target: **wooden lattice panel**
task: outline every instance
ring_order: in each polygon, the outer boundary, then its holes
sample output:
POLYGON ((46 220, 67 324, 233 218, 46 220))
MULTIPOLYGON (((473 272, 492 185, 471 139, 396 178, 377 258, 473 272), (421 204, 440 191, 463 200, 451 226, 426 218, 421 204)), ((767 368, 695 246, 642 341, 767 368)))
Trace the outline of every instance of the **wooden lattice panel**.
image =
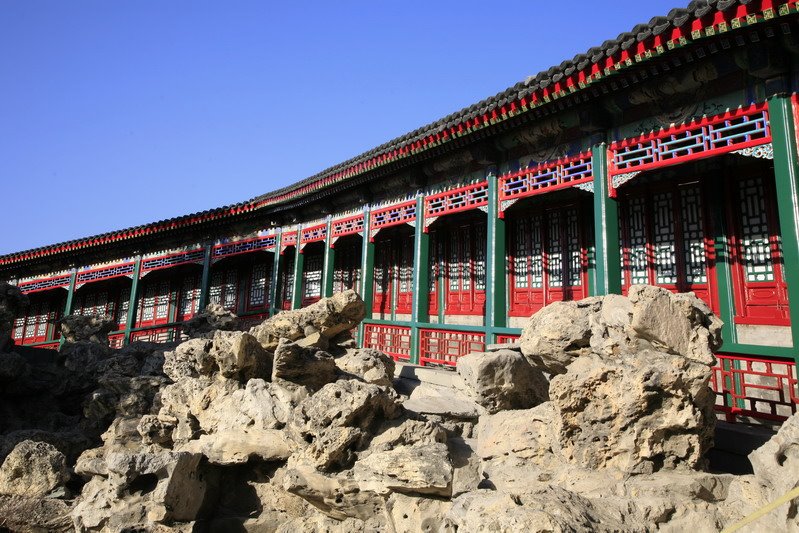
POLYGON ((70 274, 58 276, 34 280, 18 284, 18 287, 21 291, 26 294, 50 289, 64 287, 68 287, 70 282, 70 274))
POLYGON ((416 200, 412 200, 401 203, 375 210, 371 214, 371 229, 373 232, 383 228, 413 222, 416 220, 416 200))
POLYGON ((503 216, 504 212, 512 203, 521 198, 592 182, 593 178, 591 156, 590 152, 572 157, 539 164, 535 166, 502 175, 498 178, 500 210, 500 216, 503 216))
POLYGON ((366 324, 364 328, 364 335, 363 346, 366 348, 372 348, 380 350, 389 355, 396 360, 406 361, 410 359, 410 345, 411 331, 409 327, 385 325, 373 324, 366 324))
POLYGON ((135 266, 134 261, 125 263, 81 272, 77 273, 76 284, 83 284, 95 281, 113 278, 120 276, 128 276, 133 273, 135 266))
POLYGON ((438 217, 449 214, 466 211, 473 209, 479 208, 488 204, 488 181, 481 182, 438 193, 425 198, 424 207, 426 226, 429 221, 435 220, 438 217))
POLYGON ((717 364, 712 370, 711 386, 717 396, 716 409, 726 414, 727 420, 734 423, 738 417, 751 418, 772 421, 783 421, 796 412, 798 403, 796 364, 791 360, 779 360, 766 358, 716 354, 717 364))
POLYGON ((338 220, 333 220, 331 234, 335 238, 353 234, 357 234, 363 231, 364 227, 364 216, 363 213, 338 220))
POLYGON ((420 329, 420 365, 435 364, 451 366, 455 366, 459 358, 473 352, 481 352, 485 350, 485 333, 429 329, 420 329))
POLYGON ((191 263, 201 263, 204 258, 205 252, 202 247, 197 249, 162 255, 142 260, 141 267, 141 272, 146 272, 191 263))
POLYGON ((709 157, 766 144, 772 141, 766 104, 757 104, 711 117, 704 118, 657 132, 615 142, 609 147, 609 172, 611 197, 615 195, 615 188, 623 175, 709 157))
POLYGON ((277 236, 273 234, 240 241, 224 243, 214 246, 212 253, 214 259, 246 253, 259 250, 274 249, 277 243, 277 236))

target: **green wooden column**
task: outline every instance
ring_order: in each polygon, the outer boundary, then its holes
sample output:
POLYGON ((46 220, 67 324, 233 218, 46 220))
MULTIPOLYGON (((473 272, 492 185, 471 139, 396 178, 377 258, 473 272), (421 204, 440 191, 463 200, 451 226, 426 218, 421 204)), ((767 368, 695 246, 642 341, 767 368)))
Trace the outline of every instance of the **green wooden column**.
POLYGON ((621 293, 621 258, 619 236, 618 204, 615 198, 609 198, 608 169, 607 159, 608 155, 606 143, 601 143, 592 147, 592 165, 594 182, 594 217, 595 245, 595 269, 596 273, 595 294, 600 295, 621 293))
POLYGON ((137 255, 135 259, 134 270, 132 276, 132 281, 128 305, 128 310, 127 314, 123 340, 123 345, 127 345, 130 343, 131 335, 131 331, 134 327, 136 322, 137 307, 139 292, 139 283, 141 275, 141 267, 142 259, 141 255, 137 255))
POLYGON ((278 306, 276 301, 278 293, 277 291, 279 278, 281 242, 282 240, 282 228, 277 228, 276 232, 274 252, 273 253, 273 265, 270 282, 268 298, 268 306, 270 315, 276 314, 278 306))
POLYGON ((209 293, 212 253, 212 242, 205 245, 205 252, 203 261, 200 291, 200 296, 198 304, 199 311, 204 311, 209 302, 209 293))
POLYGON ((708 199, 708 205, 711 218, 713 235, 714 263, 716 274, 716 284, 719 307, 719 317, 723 320, 722 333, 722 338, 725 345, 735 343, 736 341, 734 322, 734 295, 732 285, 731 259, 725 213, 725 183, 729 170, 725 168, 725 173, 721 175, 714 175, 709 184, 704 197, 708 199))
POLYGON ((333 248, 332 231, 332 217, 328 216, 324 246, 323 270, 322 275, 322 297, 330 297, 333 293, 333 288, 335 265, 335 248, 333 248))
POLYGON ((505 220, 499 217, 499 195, 497 178, 492 171, 488 177, 488 198, 486 242, 486 313, 485 317, 486 335, 486 343, 495 343, 494 328, 503 328, 507 326, 506 285, 507 280, 506 271, 506 231, 505 220))
MULTIPOLYGON (((370 223, 371 213, 370 206, 364 206, 364 227, 362 235, 361 274, 361 286, 359 292, 364 302, 365 314, 365 319, 371 319, 372 317, 375 247, 370 238, 370 223)), ((364 338, 364 325, 362 321, 359 326, 358 337, 360 346, 363 346, 364 338)))
POLYGON ((301 253, 300 248, 300 243, 301 233, 298 227, 297 242, 295 249, 294 274, 292 297, 292 309, 298 309, 302 307, 302 286, 304 267, 304 254, 301 253))
POLYGON ((796 143, 796 134, 790 97, 781 95, 768 98, 769 113, 773 147, 774 166, 778 216, 781 231, 783 258, 790 310, 794 359, 799 363, 799 155, 796 143))
MULTIPOLYGON (((74 301, 74 297, 77 275, 77 269, 73 267, 70 277, 67 296, 64 309, 62 316, 67 316, 71 314, 73 310, 74 301)), ((62 336, 59 340, 59 346, 63 346, 65 340, 62 336)), ((54 331, 53 335, 56 333, 54 331)))
POLYGON ((410 363, 419 364, 419 323, 429 323, 429 249, 430 243, 429 234, 425 232, 424 203, 424 196, 418 195, 416 201, 416 220, 414 236, 413 257, 412 289, 411 330, 411 346, 410 363))

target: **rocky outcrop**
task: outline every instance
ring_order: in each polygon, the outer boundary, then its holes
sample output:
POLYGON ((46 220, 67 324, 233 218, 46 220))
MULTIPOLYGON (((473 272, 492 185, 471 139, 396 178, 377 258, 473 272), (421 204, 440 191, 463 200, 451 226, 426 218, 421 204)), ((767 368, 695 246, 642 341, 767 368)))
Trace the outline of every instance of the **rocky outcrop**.
POLYGON ((555 302, 535 314, 524 328, 520 341, 521 351, 542 369, 555 374, 562 373, 579 356, 593 353, 611 357, 621 352, 633 353, 646 349, 679 355, 705 365, 712 365, 714 361, 712 353, 720 347, 721 322, 703 302, 690 293, 674 294, 660 287, 637 285, 629 289, 627 298, 615 295, 590 298, 577 302, 555 302))
MULTIPOLYGON (((139 530, 153 531, 230 530, 267 531, 716 531, 796 487, 799 414, 787 422, 778 435, 751 457, 754 475, 736 476, 702 471, 713 434, 712 394, 707 386, 713 351, 718 347, 718 320, 695 298, 647 287, 633 287, 629 297, 611 296, 562 305, 561 316, 547 308, 532 319, 520 346, 498 346, 460 358, 456 370, 401 396, 393 387, 394 362, 383 353, 356 348, 349 334, 363 308, 356 295, 335 296, 310 311, 280 313, 250 333, 215 329, 175 346, 135 344, 118 351, 87 341, 71 342, 45 366, 10 353, 0 355, 0 456, 10 454, 0 469, 0 528, 96 531, 139 530), (23 418, 38 416, 36 430, 20 425, 23 418), (73 429, 83 440, 68 440, 64 427, 73 429), (52 410, 70 400, 73 412, 52 410)), ((795 506, 787 504, 760 523, 769 531, 797 528, 795 506)))
POLYGON ((65 456, 53 446, 44 442, 36 442, 27 440, 18 444, 5 459, 0 468, 0 494, 9 495, 25 496, 30 498, 43 497, 69 480, 65 456))
POLYGON ((282 312, 268 319, 260 325, 254 327, 250 331, 265 348, 272 350, 276 348, 280 339, 295 341, 318 333, 322 337, 329 341, 337 336, 354 328, 364 318, 365 313, 363 301, 355 291, 349 290, 331 296, 302 309, 282 312))
POLYGON ((540 404, 548 398, 549 383, 539 368, 532 366, 520 352, 512 350, 500 350, 482 353, 472 353, 458 359, 456 368, 463 381, 468 394, 490 413, 511 409, 524 409, 540 404))
POLYGON ((282 380, 305 386, 313 391, 317 391, 327 384, 335 381, 337 374, 337 367, 332 355, 324 351, 311 347, 304 347, 296 343, 281 339, 276 348, 274 354, 274 363, 272 377, 273 381, 282 380))
POLYGON ((215 303, 210 303, 203 311, 196 314, 182 325, 183 332, 190 338, 208 338, 213 336, 216 331, 232 331, 237 329, 239 322, 236 315, 219 304, 215 303))
POLYGON ((394 378, 395 364, 394 360, 387 355, 377 350, 368 348, 349 350, 344 356, 335 359, 335 363, 339 370, 346 374, 352 375, 361 379, 368 383, 384 386, 391 386, 394 378))
POLYGON ((0 282, 0 353, 6 351, 10 340, 15 318, 23 314, 29 305, 29 299, 16 287, 4 282, 0 282))
POLYGON ((613 467, 626 472, 647 473, 662 469, 688 468, 695 469, 703 467, 705 454, 712 446, 715 421, 713 406, 716 397, 708 387, 710 371, 708 366, 697 364, 683 357, 646 350, 624 358, 608 360, 592 354, 580 358, 570 365, 567 373, 554 377, 549 391, 560 420, 559 443, 562 455, 572 462, 591 468, 613 467))
POLYGON ((398 395, 393 390, 353 380, 342 380, 324 386, 321 390, 301 402, 292 414, 287 427, 288 434, 301 449, 301 457, 321 471, 327 471, 349 467, 355 459, 355 452, 365 447, 374 432, 383 420, 396 418, 402 413, 398 395))
POLYGON ((61 336, 67 343, 82 342, 82 341, 103 344, 108 344, 108 334, 116 329, 117 325, 111 317, 102 315, 67 315, 59 320, 61 336))

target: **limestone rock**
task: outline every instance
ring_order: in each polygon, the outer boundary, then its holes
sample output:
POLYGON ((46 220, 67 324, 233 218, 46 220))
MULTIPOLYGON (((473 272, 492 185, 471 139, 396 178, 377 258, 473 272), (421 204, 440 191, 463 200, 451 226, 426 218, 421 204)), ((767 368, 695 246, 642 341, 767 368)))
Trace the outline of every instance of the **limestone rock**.
POLYGON ((352 329, 365 317, 364 302, 354 290, 348 290, 323 299, 303 309, 283 311, 268 319, 258 326, 254 327, 250 331, 265 348, 272 350, 277 348, 279 339, 286 339, 294 341, 317 332, 327 339, 332 339, 341 333, 352 329))
POLYGON ((0 494, 24 496, 32 498, 44 496, 65 483, 69 478, 64 455, 53 446, 44 442, 36 442, 27 440, 18 444, 5 459, 0 469, 0 494))
POLYGON ((631 327, 638 336, 653 343, 654 347, 659 350, 680 355, 703 364, 711 365, 715 363, 714 353, 721 345, 721 333, 722 321, 712 313, 709 307, 692 293, 674 294, 663 288, 646 285, 635 285, 630 288, 628 296, 633 308, 631 327))
POLYGON ((391 386, 394 377, 395 363, 393 359, 381 351, 369 348, 364 348, 350 351, 342 357, 335 359, 336 366, 344 372, 354 375, 362 379, 368 383, 372 383, 383 386, 391 386))
POLYGON ((282 431, 271 429, 250 429, 240 428, 236 430, 224 430, 209 434, 201 435, 198 439, 192 440, 182 446, 179 450, 194 453, 201 453, 213 464, 223 465, 244 464, 254 458, 264 461, 285 461, 291 454, 291 447, 282 431))
POLYGON ((10 341, 15 319, 22 314, 29 306, 29 299, 17 287, 4 282, 0 282, 0 352, 5 351, 10 341))
POLYGON ((714 395, 708 386, 710 368, 682 357, 648 350, 607 361, 596 355, 585 355, 572 362, 567 373, 554 377, 550 386, 550 396, 560 418, 559 439, 563 456, 572 462, 592 469, 612 467, 626 472, 647 473, 662 469, 701 468, 704 464, 704 456, 713 444, 714 412, 714 395))
POLYGON ((595 531, 599 532, 622 531, 643 531, 644 528, 626 528, 606 512, 601 512, 588 500, 576 494, 554 487, 549 487, 530 492, 516 493, 508 493, 500 491, 480 490, 464 494, 453 500, 451 509, 446 516, 445 524, 460 531, 479 532, 510 531, 541 532, 550 532, 595 531))
POLYGON ((392 493, 386 503, 387 510, 390 517, 392 527, 396 533, 416 533, 420 532, 445 533, 450 530, 444 527, 445 518, 452 505, 450 501, 442 498, 426 497, 420 497, 398 493, 392 493))
POLYGON ((74 531, 70 514, 71 509, 68 502, 60 499, 52 498, 40 498, 21 496, 0 495, 0 528, 6 531, 25 533, 36 533, 40 532, 55 533, 70 533, 74 531))
MULTIPOLYGON (((748 456, 755 474, 748 476, 741 476, 732 481, 727 499, 724 503, 721 515, 725 520, 725 528, 765 505, 779 498, 799 485, 799 413, 795 413, 784 422, 777 433, 765 444, 748 456)), ((753 524, 748 531, 799 531, 799 515, 797 511, 799 503, 796 498, 789 503, 782 505, 753 524)))
POLYGON ((409 419, 397 419, 386 422, 383 429, 370 442, 367 452, 388 451, 400 446, 418 444, 446 443, 447 439, 446 431, 437 422, 409 419))
POLYGON ((108 345, 108 333, 116 329, 116 324, 112 318, 108 316, 98 315, 66 315, 58 321, 62 337, 67 343, 85 341, 99 343, 108 345))
POLYGON ((268 378, 271 372, 272 360, 271 354, 262 348, 255 338, 244 332, 215 331, 211 339, 204 338, 192 339, 177 346, 174 351, 165 352, 164 371, 174 382, 187 377, 209 376, 219 373, 224 377, 244 382, 252 378, 268 378))
POLYGON ((420 443, 409 446, 401 446, 388 451, 376 452, 356 462, 353 469, 355 479, 361 489, 385 495, 391 492, 396 492, 450 496, 452 491, 452 469, 446 444, 439 443, 425 444, 420 443))
POLYGON ((339 520, 344 520, 348 518, 357 518, 363 520, 368 520, 381 517, 386 520, 385 502, 384 498, 374 492, 361 490, 358 484, 352 477, 352 472, 348 471, 337 475, 321 474, 314 466, 306 463, 294 463, 290 459, 282 479, 284 489, 290 493, 300 496, 329 517, 339 520))
MULTIPOLYGON (((92 531, 107 530, 118 530, 136 527, 150 527, 155 523, 188 522, 197 518, 206 498, 208 486, 200 464, 201 455, 153 448, 143 448, 133 452, 120 449, 109 450, 102 458, 96 457, 93 464, 102 463, 101 467, 92 468, 103 473, 93 476, 84 487, 72 513, 75 529, 92 531)), ((87 470, 80 470, 85 475, 87 470)))
POLYGON ((571 301, 553 302, 534 314, 523 330, 519 341, 522 353, 533 360, 537 365, 551 373, 563 373, 573 359, 590 351, 591 327, 589 318, 601 308, 601 298, 588 298, 580 301, 571 301))
POLYGON ((539 369, 532 366, 521 353, 511 350, 500 350, 482 353, 472 353, 458 359, 456 368, 466 387, 467 393, 491 413, 509 409, 523 409, 532 407, 548 399, 548 381, 539 369))
POLYGON ((272 380, 283 380, 302 385, 307 387, 313 391, 319 390, 323 386, 336 380, 336 365, 333 358, 329 353, 316 349, 303 347, 295 343, 281 339, 274 353, 274 364, 272 374, 272 380))
POLYGON ((501 490, 525 490, 532 480, 537 480, 542 473, 550 471, 558 467, 562 461, 559 456, 557 438, 552 435, 558 429, 557 414, 552 403, 548 402, 531 409, 503 411, 492 415, 482 416, 477 428, 478 436, 475 452, 482 462, 481 471, 488 487, 494 487, 501 490))
POLYGON ((436 415, 451 419, 468 420, 476 419, 482 414, 486 412, 484 408, 461 390, 457 390, 451 387, 437 386, 426 382, 414 388, 409 397, 402 405, 405 409, 414 413, 428 415, 436 415))
POLYGON ((236 315, 219 304, 215 303, 210 303, 203 311, 196 314, 182 325, 183 332, 190 338, 207 338, 213 336, 216 331, 231 331, 237 329, 238 325, 238 319, 236 315))
POLYGON ((306 446, 302 456, 322 470, 327 471, 337 467, 346 467, 353 462, 355 450, 362 449, 375 430, 383 420, 396 418, 402 413, 398 396, 393 390, 353 380, 342 380, 325 386, 315 394, 302 401, 292 414, 287 427, 288 435, 301 446, 306 446))

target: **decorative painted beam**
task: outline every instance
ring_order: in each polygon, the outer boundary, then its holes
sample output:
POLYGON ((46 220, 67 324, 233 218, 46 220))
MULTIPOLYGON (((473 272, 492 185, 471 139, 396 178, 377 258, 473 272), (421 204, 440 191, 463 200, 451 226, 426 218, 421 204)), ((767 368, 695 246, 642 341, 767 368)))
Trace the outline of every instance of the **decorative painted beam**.
POLYGON ((617 188, 643 171, 664 167, 733 152, 740 152, 771 143, 767 105, 763 102, 729 111, 721 114, 696 120, 666 129, 632 138, 620 140, 611 144, 609 149, 608 188, 611 197, 615 197, 617 188))
POLYGON ((498 216, 502 218, 506 209, 518 200, 522 198, 566 188, 590 184, 593 180, 592 170, 593 166, 591 153, 587 152, 574 156, 541 163, 528 168, 504 174, 497 179, 499 211, 498 216))

